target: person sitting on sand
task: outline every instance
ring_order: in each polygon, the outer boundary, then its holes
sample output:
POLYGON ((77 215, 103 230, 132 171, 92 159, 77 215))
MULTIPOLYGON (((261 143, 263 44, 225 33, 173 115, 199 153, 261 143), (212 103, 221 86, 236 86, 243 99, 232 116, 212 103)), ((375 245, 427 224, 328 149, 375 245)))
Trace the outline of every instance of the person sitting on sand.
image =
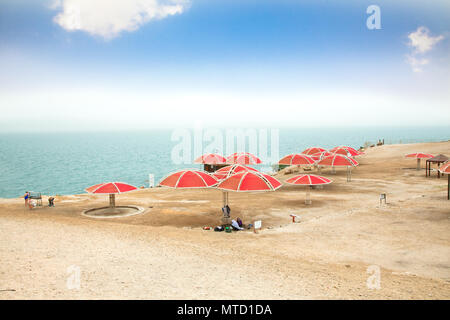
POLYGON ((244 230, 244 228, 240 227, 237 221, 233 219, 231 224, 233 229, 237 231, 238 230, 244 230))
POLYGON ((50 207, 54 207, 54 202, 55 198, 54 197, 50 197, 48 198, 49 206, 50 207))
POLYGON ((29 206, 29 202, 30 194, 27 190, 24 195, 25 205, 25 207, 29 206))

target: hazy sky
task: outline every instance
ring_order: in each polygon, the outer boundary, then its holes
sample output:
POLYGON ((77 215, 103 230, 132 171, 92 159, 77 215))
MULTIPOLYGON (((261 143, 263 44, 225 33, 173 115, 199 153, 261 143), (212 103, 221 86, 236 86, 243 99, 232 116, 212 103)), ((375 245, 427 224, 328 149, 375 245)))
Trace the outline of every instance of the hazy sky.
POLYGON ((0 131, 147 129, 164 127, 221 126, 273 126, 434 125, 450 125, 450 1, 397 1, 191 0, 72 0, 48 1, 2 0, 0 7, 0 131), (368 30, 366 9, 373 4, 380 6, 381 29, 368 30))

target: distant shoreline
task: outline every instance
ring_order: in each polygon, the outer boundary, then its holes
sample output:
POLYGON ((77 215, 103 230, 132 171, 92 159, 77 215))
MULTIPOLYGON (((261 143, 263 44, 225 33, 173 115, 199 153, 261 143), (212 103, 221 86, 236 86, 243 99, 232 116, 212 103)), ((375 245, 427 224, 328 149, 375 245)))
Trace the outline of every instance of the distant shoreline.
MULTIPOLYGON (((394 146, 401 146, 417 144, 429 144, 444 143, 450 141, 450 139, 448 140, 433 141, 427 142, 423 142, 401 143, 397 143, 393 144, 387 143, 385 141, 385 145, 394 146)), ((41 193, 43 197, 47 197, 51 195, 62 196, 66 196, 79 195, 84 194, 83 192, 79 193, 73 193, 57 192, 51 193, 41 192, 41 193)), ((6 200, 21 199, 22 195, 19 195, 15 197, 3 197, 5 196, 0 197, 1 200, 6 200)), ((39 192, 39 190, 32 190, 32 188, 28 188, 31 189, 28 191, 32 191, 39 192)), ((155 179, 155 184, 156 186, 159 180, 155 179)), ((25 188, 23 188, 25 193, 26 186, 25 188)), ((377 147, 375 142, 375 148, 377 147)), ((417 150, 419 152, 423 150, 417 150)), ((187 165, 183 167, 188 167, 188 165, 187 165)), ((368 149, 373 149, 369 147, 368 149)), ((266 165, 269 166, 269 164, 266 165)), ((450 154, 450 149, 449 152, 450 154)), ((86 186, 88 185, 87 183, 86 186)))

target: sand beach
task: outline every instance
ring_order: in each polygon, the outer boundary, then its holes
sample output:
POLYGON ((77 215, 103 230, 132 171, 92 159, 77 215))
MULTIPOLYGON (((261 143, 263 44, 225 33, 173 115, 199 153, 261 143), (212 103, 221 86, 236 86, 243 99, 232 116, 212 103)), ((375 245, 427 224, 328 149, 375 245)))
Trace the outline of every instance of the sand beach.
MULTIPOLYGON (((202 230, 204 226, 214 227, 220 223, 222 196, 219 190, 174 190, 166 188, 145 189, 117 196, 117 204, 138 206, 145 209, 143 214, 120 218, 96 219, 81 215, 84 209, 106 205, 106 196, 86 194, 56 197, 55 208, 41 207, 30 210, 24 207, 22 198, 0 200, 0 299, 287 299, 450 299, 450 203, 447 199, 447 177, 425 176, 425 163, 418 172, 415 161, 403 158, 405 154, 417 151, 450 155, 450 141, 432 143, 385 145, 367 149, 366 154, 358 159, 360 165, 352 171, 352 182, 347 182, 345 169, 337 169, 334 175, 329 168, 321 170, 321 175, 332 179, 334 183, 311 191, 312 205, 305 205, 305 191, 304 187, 285 185, 274 192, 260 193, 229 193, 231 217, 240 217, 246 224, 261 219, 263 229, 257 235, 250 230, 230 233, 202 230), (74 266, 80 271, 79 288, 69 288, 67 284, 74 266), (379 270, 379 287, 375 288, 366 285, 374 270, 379 270), (379 204, 380 193, 387 193, 386 204, 379 204), (298 214, 300 223, 293 223, 290 214, 298 214)), ((283 182, 296 174, 281 171, 275 177, 283 182)))

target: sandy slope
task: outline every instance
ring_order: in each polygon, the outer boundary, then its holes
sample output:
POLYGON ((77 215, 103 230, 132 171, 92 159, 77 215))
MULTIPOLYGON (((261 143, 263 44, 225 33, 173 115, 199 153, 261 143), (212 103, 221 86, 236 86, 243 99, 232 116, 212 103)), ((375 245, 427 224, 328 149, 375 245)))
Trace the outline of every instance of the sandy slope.
MULTIPOLYGON (((104 220, 80 216, 82 209, 107 204, 106 197, 84 195, 58 197, 55 208, 38 208, 32 211, 24 210, 22 199, 0 200, 0 299, 31 298, 75 298, 226 299, 230 298, 243 299, 355 298, 450 299, 450 201, 446 200, 447 179, 425 178, 425 171, 414 171, 415 161, 402 158, 405 153, 417 151, 450 154, 450 142, 402 145, 388 145, 371 149, 360 159, 361 165, 353 171, 353 181, 347 184, 345 170, 338 170, 336 174, 324 169, 321 174, 333 179, 334 183, 321 190, 313 190, 311 207, 304 204, 305 191, 303 187, 286 186, 275 192, 260 194, 230 194, 232 217, 240 216, 247 223, 261 218, 265 227, 261 233, 243 232, 228 234, 201 230, 202 225, 218 225, 222 192, 215 190, 176 191, 158 188, 118 196, 117 203, 134 204, 147 208, 144 215, 104 220), (366 269, 372 265, 381 267, 381 289, 368 289, 366 282, 370 275, 366 269), (78 266, 81 271, 81 288, 69 290, 66 286, 69 266, 78 266), (292 212, 301 216, 301 223, 291 224, 289 216, 292 212), (379 195, 387 192, 388 204, 379 207, 379 195)), ((283 181, 292 176, 281 173, 277 177, 283 181)))

